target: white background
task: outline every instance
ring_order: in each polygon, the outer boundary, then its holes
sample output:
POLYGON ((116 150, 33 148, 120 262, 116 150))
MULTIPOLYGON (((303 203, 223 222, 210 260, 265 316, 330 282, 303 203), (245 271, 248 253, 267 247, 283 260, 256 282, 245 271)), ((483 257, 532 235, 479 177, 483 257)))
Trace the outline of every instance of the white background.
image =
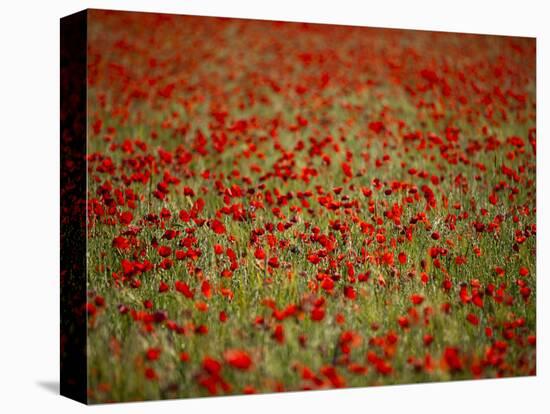
POLYGON ((500 413, 547 412, 550 406, 549 323, 549 285, 543 278, 550 267, 549 191, 543 184, 549 179, 550 149, 545 133, 548 129, 549 96, 550 38, 544 0, 534 1, 441 1, 319 1, 292 0, 262 1, 117 0, 91 1, 68 0, 36 1, 15 0, 3 2, 0 13, 0 245, 0 411, 5 413, 20 412, 80 412, 85 409, 95 412, 208 412, 271 413, 377 412, 466 413, 491 412, 500 413), (239 397, 230 397, 102 406, 88 408, 57 395, 58 380, 59 312, 58 272, 59 268, 59 111, 59 18, 87 7, 168 12, 190 14, 257 18, 373 26, 532 36, 537 36, 538 128, 538 264, 537 268, 538 350, 538 376, 530 378, 435 384, 239 397))

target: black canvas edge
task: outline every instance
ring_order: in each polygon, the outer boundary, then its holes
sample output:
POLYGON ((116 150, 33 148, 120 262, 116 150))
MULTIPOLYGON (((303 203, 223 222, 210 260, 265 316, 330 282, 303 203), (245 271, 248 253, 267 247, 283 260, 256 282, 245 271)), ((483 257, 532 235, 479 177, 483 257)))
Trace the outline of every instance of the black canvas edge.
POLYGON ((87 262, 86 256, 87 242, 87 110, 87 41, 88 11, 84 10, 60 19, 60 302, 60 394, 87 405, 87 312, 86 308, 87 262))

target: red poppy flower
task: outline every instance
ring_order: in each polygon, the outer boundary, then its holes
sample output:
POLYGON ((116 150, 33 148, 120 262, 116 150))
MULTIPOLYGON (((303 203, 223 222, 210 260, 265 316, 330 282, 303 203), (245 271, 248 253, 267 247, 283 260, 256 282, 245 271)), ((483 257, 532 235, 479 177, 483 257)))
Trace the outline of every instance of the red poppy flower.
POLYGON ((424 299, 425 298, 421 295, 417 294, 412 294, 410 298, 411 302, 415 305, 419 305, 423 303, 424 299))
POLYGON ((155 380, 158 378, 157 375, 156 371, 152 368, 148 367, 150 368, 146 368, 145 373, 145 377, 149 380, 155 380))
POLYGON ((468 322, 475 326, 477 326, 479 323, 479 319, 475 314, 471 313, 469 313, 466 318, 468 322))
POLYGON ((261 260, 263 260, 265 257, 266 256, 264 250, 260 248, 257 248, 255 251, 254 255, 256 259, 261 260))
POLYGON ((113 239, 113 247, 124 250, 124 249, 128 249, 130 246, 130 242, 127 238, 122 236, 118 236, 113 239))
POLYGON ((121 224, 127 225, 131 223, 133 219, 133 214, 129 211, 125 211, 120 214, 119 219, 121 224))
POLYGON ((323 320, 325 316, 325 312, 323 308, 317 307, 311 311, 311 319, 316 322, 321 321, 323 320))
POLYGON ((159 348, 149 348, 146 353, 146 356, 147 360, 152 361, 156 361, 159 357, 161 353, 161 349, 159 348))
POLYGON ((171 254, 172 250, 170 247, 166 246, 160 246, 158 250, 159 255, 162 257, 167 257, 171 254))
POLYGON ((186 297, 191 299, 194 297, 194 293, 185 282, 180 281, 176 281, 175 284, 175 290, 181 293, 186 297))
POLYGON ((212 296, 212 292, 210 282, 209 284, 208 280, 204 280, 201 285, 201 291, 203 295, 207 298, 211 298, 212 296))
POLYGON ((216 219, 214 219, 209 222, 209 227, 217 234, 225 234, 226 230, 226 229, 223 223, 220 221, 216 219))
POLYGON ((237 349, 229 349, 224 352, 224 358, 227 363, 235 368, 242 370, 248 370, 252 364, 252 360, 249 354, 245 351, 237 349))
POLYGON ((284 333, 284 329, 282 325, 278 324, 279 325, 276 325, 274 330, 273 333, 273 337, 276 341, 280 343, 284 343, 285 338, 284 333))
POLYGON ((166 292, 170 289, 168 284, 164 283, 166 282, 161 281, 159 285, 159 290, 158 288, 159 293, 162 293, 166 292))
POLYGON ((215 359, 208 356, 205 356, 202 362, 202 366, 205 371, 212 375, 216 375, 216 376, 220 373, 222 365, 216 360, 215 359))

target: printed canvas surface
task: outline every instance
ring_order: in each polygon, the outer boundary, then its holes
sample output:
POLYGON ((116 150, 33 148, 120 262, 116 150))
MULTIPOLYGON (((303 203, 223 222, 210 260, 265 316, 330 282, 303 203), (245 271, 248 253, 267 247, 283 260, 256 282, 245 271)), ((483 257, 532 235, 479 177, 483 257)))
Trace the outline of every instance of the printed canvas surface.
POLYGON ((525 38, 92 10, 87 13, 87 129, 86 314, 87 401, 95 403, 305 390, 536 375, 536 193, 535 170, 536 148, 535 39, 525 38))

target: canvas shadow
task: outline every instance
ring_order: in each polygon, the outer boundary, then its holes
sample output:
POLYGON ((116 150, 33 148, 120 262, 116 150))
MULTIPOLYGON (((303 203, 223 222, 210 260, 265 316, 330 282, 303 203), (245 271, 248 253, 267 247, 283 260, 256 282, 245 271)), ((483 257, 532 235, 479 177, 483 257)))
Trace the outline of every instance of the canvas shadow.
POLYGON ((39 386, 45 390, 51 393, 58 395, 60 394, 60 385, 59 381, 38 381, 37 384, 39 386))

